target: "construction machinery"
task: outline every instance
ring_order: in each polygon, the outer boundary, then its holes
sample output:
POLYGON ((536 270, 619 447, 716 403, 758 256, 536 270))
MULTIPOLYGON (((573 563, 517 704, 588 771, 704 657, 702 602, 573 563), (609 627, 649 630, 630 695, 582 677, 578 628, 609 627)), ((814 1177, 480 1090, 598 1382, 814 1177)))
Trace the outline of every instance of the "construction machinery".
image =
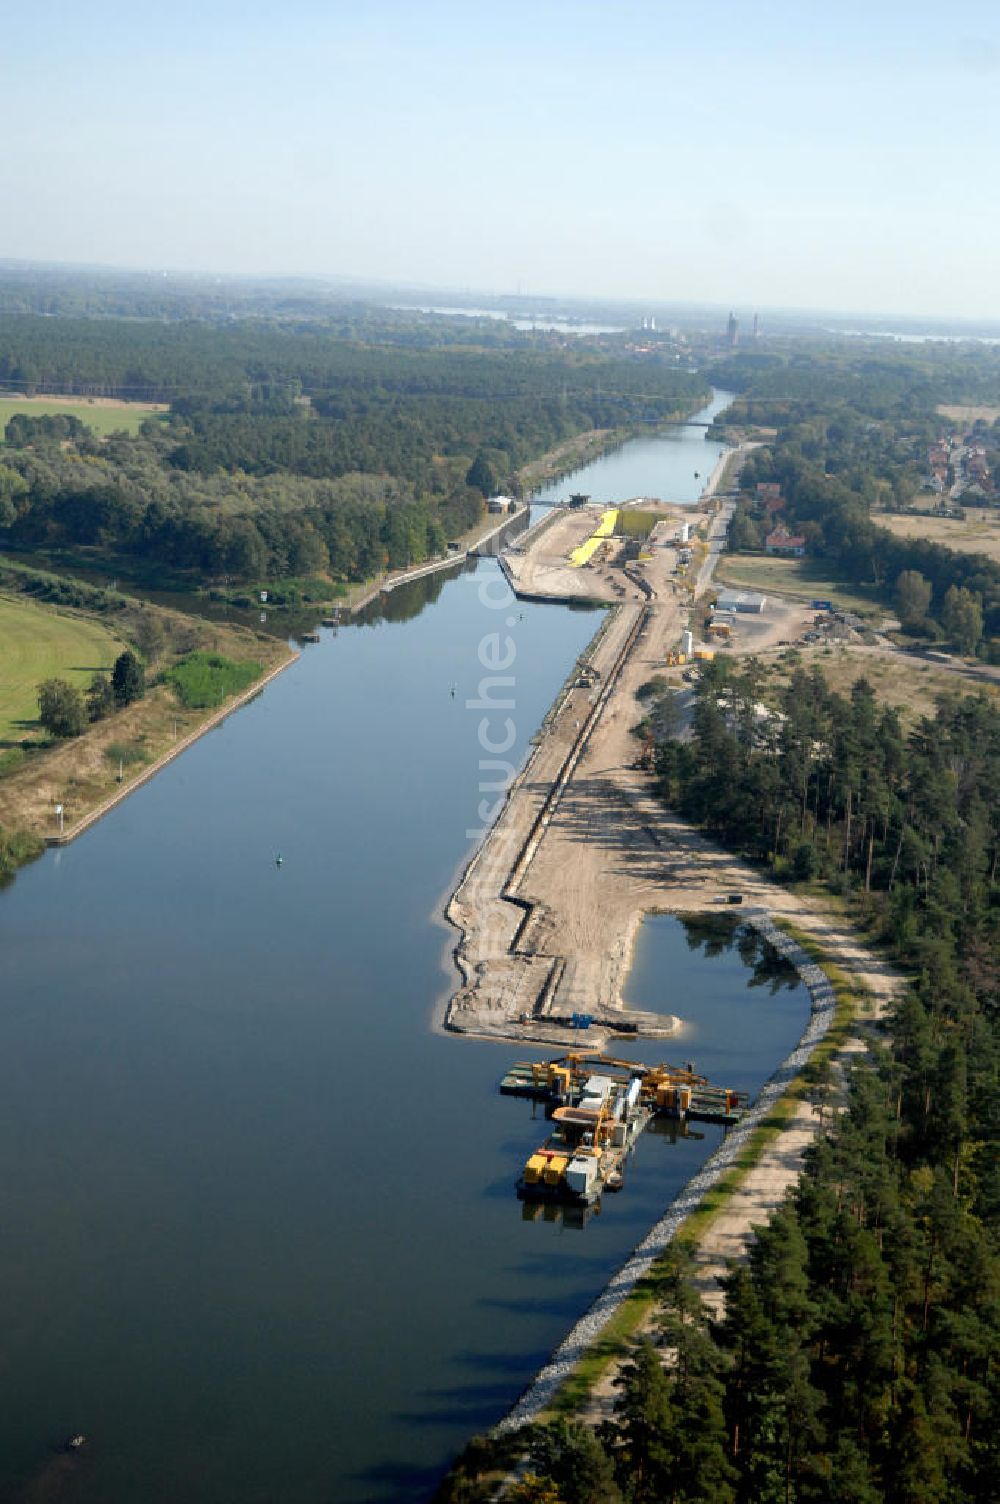
POLYGON ((738 1122, 748 1102, 744 1093, 712 1085, 689 1064, 648 1066, 601 1053, 576 1051, 550 1060, 515 1063, 500 1082, 500 1093, 540 1102, 555 1126, 549 1137, 529 1156, 516 1188, 521 1199, 592 1204, 604 1191, 621 1189, 625 1160, 649 1122, 661 1117, 677 1122, 702 1121, 730 1126, 738 1122))
POLYGON ((656 741, 652 731, 647 725, 643 731, 641 745, 639 753, 633 764, 634 769, 644 771, 653 771, 655 764, 656 741))

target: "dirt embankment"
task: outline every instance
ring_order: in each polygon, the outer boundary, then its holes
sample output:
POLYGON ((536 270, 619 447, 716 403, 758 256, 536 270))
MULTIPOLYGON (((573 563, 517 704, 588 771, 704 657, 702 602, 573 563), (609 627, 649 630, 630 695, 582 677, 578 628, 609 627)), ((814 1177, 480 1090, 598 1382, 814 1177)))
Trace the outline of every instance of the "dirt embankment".
MULTIPOLYGON (((462 933, 455 954, 465 982, 447 1007, 447 1026, 464 1032, 565 1043, 572 1014, 589 1013, 595 1021, 588 1044, 616 1031, 667 1034, 679 1025, 672 1013, 640 1015, 625 1009, 622 994, 630 963, 632 942, 642 914, 657 906, 666 872, 647 814, 638 816, 620 784, 640 750, 631 730, 640 715, 634 692, 663 666, 668 651, 676 646, 687 618, 689 588, 677 571, 678 551, 666 545, 678 513, 663 507, 663 538, 641 565, 624 561, 625 539, 610 539, 585 567, 573 567, 568 556, 595 530, 601 509, 568 510, 521 553, 510 551, 505 560, 515 590, 552 599, 586 598, 620 605, 594 646, 586 667, 565 689, 525 770, 511 791, 507 804, 448 905, 448 917, 462 933), (635 583, 640 570, 647 589, 635 583)), ((717 530, 721 521, 701 518, 717 530)))
POLYGON ((558 479, 588 464, 608 449, 621 442, 625 436, 620 430, 594 429, 568 439, 537 459, 522 466, 518 472, 518 478, 523 494, 528 495, 545 484, 558 479))

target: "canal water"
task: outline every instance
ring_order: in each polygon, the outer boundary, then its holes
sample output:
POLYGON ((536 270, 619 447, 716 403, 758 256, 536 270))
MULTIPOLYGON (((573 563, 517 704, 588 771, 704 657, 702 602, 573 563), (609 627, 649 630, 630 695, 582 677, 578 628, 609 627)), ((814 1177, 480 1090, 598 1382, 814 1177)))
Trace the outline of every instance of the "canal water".
MULTIPOLYGON (((0 1173, 4 1214, 0 1228, 0 1498, 98 1504, 272 1504, 426 1499, 451 1455, 499 1416, 719 1137, 645 1135, 624 1192, 579 1228, 522 1214, 513 1181, 545 1129, 526 1104, 499 1098, 496 1083, 516 1050, 448 1037, 432 1028, 436 1008, 453 983, 438 907, 471 849, 480 791, 479 645, 497 629, 514 639, 515 756, 523 756, 557 688, 598 623, 593 612, 506 601, 494 560, 402 588, 355 626, 328 632, 261 696, 200 741, 76 843, 29 866, 0 897, 0 1173), (52 1452, 76 1430, 91 1438, 78 1458, 52 1452)), ((752 1091, 797 1038, 807 1013, 806 995, 755 985, 755 959, 720 941, 711 960, 674 925, 676 950, 664 961, 640 938, 636 1001, 684 1014, 695 1032, 683 1048, 717 1077, 752 1091)))
POLYGON ((708 477, 727 446, 706 436, 705 425, 733 401, 732 394, 715 389, 711 401, 687 422, 652 431, 647 437, 630 440, 579 469, 545 486, 536 494, 536 501, 551 503, 567 499, 573 491, 591 495, 594 501, 616 504, 641 496, 687 505, 697 500, 708 477))

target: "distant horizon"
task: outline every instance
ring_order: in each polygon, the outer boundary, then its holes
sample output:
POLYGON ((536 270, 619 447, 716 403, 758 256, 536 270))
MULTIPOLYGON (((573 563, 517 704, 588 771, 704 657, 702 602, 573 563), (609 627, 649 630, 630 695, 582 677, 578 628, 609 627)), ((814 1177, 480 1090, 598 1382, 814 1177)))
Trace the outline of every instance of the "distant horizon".
MULTIPOLYGON (((459 310, 462 304, 480 306, 492 300, 527 306, 535 299, 594 312, 616 307, 635 312, 637 316, 671 310, 688 315, 717 314, 724 320, 732 310, 745 329, 757 314, 764 326, 769 318, 850 321, 908 325, 902 333, 916 333, 923 327, 931 334, 994 332, 1000 330, 1000 316, 918 312, 875 308, 753 303, 746 300, 709 299, 570 292, 539 288, 515 289, 333 272, 235 270, 209 266, 189 267, 64 260, 48 257, 30 258, 0 255, 0 272, 61 274, 66 276, 127 277, 255 286, 294 284, 346 292, 377 294, 360 299, 380 304, 381 295, 400 294, 423 299, 449 299, 459 310)), ((876 336, 880 332, 873 327, 862 332, 876 336)), ((890 336, 898 331, 888 328, 884 332, 890 336)))
POLYGON ((223 266, 233 276, 362 277, 424 288, 531 288, 536 295, 719 307, 982 324, 1000 320, 994 246, 1000 238, 1000 204, 988 189, 1000 145, 1000 121, 989 103, 1000 75, 1000 11, 986 0, 955 0, 947 10, 910 0, 849 0, 804 14, 794 0, 717 0, 711 12, 645 1, 511 0, 500 10, 450 1, 288 0, 280 9, 257 0, 179 0, 167 11, 138 12, 124 0, 97 0, 89 7, 18 7, 6 18, 0 76, 16 137, 0 160, 7 254, 23 261, 169 268, 175 275, 223 266))

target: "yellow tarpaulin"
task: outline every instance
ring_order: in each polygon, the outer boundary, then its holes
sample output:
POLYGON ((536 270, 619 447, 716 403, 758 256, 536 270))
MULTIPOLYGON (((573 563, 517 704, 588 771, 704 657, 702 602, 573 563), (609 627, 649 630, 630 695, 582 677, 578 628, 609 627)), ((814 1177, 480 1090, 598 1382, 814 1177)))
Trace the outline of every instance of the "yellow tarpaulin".
POLYGON ((600 522, 592 535, 581 545, 572 551, 569 557, 570 562, 573 567, 580 567, 588 563, 603 541, 613 534, 618 514, 618 509, 612 509, 603 513, 600 522))

